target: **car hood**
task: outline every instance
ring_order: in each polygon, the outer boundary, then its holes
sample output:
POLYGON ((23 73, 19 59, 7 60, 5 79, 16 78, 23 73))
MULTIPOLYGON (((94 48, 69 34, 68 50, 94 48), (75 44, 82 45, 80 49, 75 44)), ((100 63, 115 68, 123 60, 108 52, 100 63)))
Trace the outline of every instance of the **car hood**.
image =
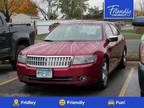
POLYGON ((23 50, 22 53, 28 55, 36 55, 51 56, 55 55, 55 56, 59 55, 63 56, 61 55, 78 55, 93 54, 97 51, 101 50, 102 48, 102 42, 100 41, 94 42, 96 41, 92 42, 94 41, 90 41, 88 42, 41 42, 37 44, 31 46, 23 50))

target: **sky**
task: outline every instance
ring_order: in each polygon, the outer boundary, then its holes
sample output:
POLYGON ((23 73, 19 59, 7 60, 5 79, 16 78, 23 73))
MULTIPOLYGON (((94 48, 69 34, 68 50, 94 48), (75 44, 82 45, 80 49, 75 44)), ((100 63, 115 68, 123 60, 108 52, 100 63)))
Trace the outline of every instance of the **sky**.
POLYGON ((89 0, 89 4, 92 8, 93 7, 95 6, 100 7, 101 10, 104 0, 89 0))
MULTIPOLYGON (((100 8, 101 10, 103 5, 104 0, 89 0, 88 2, 90 7, 92 7, 96 6, 100 8)), ((43 7, 47 6, 46 5, 39 2, 42 0, 33 0, 35 1, 43 7)), ((138 6, 139 8, 138 3, 140 0, 134 0, 135 4, 134 2, 136 8, 138 8, 138 6)))
MULTIPOLYGON (((100 7, 101 10, 103 5, 104 0, 89 0, 89 5, 93 7, 94 6, 100 7)), ((140 7, 138 6, 140 1, 142 0, 134 0, 135 8, 136 8, 140 7)))

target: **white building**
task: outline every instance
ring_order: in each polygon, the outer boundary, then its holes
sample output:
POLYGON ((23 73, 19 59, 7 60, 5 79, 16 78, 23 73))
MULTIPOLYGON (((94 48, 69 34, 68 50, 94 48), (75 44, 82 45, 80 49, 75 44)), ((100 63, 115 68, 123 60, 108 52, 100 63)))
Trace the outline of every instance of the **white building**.
POLYGON ((11 19, 12 23, 20 24, 29 23, 33 23, 34 21, 38 22, 36 21, 41 21, 40 17, 32 16, 25 14, 14 14, 16 15, 12 15, 11 19))

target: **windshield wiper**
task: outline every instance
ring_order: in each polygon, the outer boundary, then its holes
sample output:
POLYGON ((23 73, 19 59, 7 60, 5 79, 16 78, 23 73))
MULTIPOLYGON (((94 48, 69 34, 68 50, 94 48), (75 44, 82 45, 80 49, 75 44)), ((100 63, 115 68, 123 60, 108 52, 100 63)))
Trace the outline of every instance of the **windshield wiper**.
POLYGON ((55 42, 52 40, 43 40, 49 42, 55 42))
POLYGON ((79 42, 84 40, 45 40, 43 41, 52 42, 56 42, 54 41, 61 42, 79 42))

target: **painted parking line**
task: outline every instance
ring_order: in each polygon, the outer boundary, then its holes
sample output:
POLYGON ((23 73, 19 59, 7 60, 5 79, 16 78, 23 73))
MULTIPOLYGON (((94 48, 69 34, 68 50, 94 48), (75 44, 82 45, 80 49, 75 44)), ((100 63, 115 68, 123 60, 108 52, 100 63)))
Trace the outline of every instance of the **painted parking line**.
POLYGON ((10 79, 6 81, 0 83, 0 86, 2 86, 9 83, 14 81, 18 79, 17 77, 10 79))
POLYGON ((128 76, 125 82, 124 83, 124 84, 121 89, 119 95, 119 97, 124 97, 129 84, 129 82, 133 74, 133 73, 135 70, 133 67, 130 71, 128 76))

